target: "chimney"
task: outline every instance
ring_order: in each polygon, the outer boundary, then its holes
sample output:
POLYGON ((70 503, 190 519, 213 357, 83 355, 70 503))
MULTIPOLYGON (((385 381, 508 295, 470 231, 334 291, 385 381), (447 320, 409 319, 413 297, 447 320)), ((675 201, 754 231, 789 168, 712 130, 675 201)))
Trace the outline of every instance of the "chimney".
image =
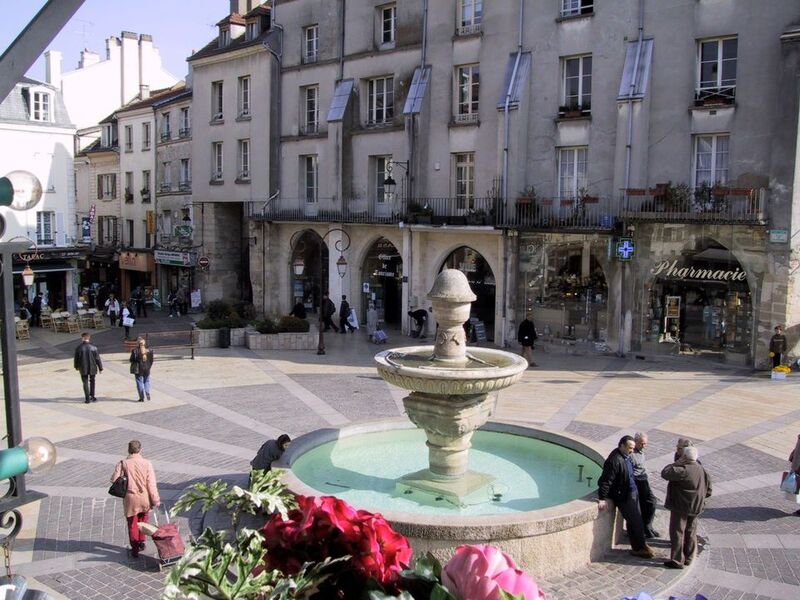
POLYGON ((150 86, 146 84, 140 84, 140 90, 139 95, 141 100, 149 99, 150 95, 150 86))
POLYGON ((247 13, 252 9, 254 4, 253 0, 230 0, 230 14, 238 14, 243 15, 247 13))
POLYGON ((46 71, 46 82, 58 89, 61 89, 62 75, 62 52, 51 50, 45 53, 46 71))
POLYGON ((100 56, 96 53, 87 49, 81 51, 79 63, 78 67, 82 69, 98 63, 100 62, 100 56))

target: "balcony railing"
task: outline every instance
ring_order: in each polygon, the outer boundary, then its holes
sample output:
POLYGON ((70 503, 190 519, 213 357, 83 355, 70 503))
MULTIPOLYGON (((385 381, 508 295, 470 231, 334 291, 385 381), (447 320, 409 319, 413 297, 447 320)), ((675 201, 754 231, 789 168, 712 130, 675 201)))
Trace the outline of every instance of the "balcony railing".
POLYGON ((621 214, 624 219, 631 221, 686 222, 733 224, 766 224, 766 198, 767 194, 766 189, 709 187, 692 189, 688 187, 678 191, 662 186, 647 189, 629 189, 624 191, 621 203, 621 214))
POLYGON ((172 186, 171 182, 161 182, 159 185, 159 191, 162 192, 167 192, 171 191, 172 187, 172 186))
POLYGON ((315 51, 311 52, 307 52, 303 54, 302 59, 302 64, 312 64, 318 62, 318 53, 315 51))
POLYGON ((457 36, 463 36, 481 33, 481 26, 480 22, 475 24, 470 24, 460 25, 457 29, 457 36))
POLYGON ((479 120, 479 114, 476 112, 469 112, 465 113, 458 113, 454 115, 454 123, 462 124, 463 123, 477 123, 479 120))
POLYGON ((179 130, 179 138, 187 138, 191 136, 191 128, 189 127, 185 127, 180 129, 179 130))
POLYGON ((187 179, 180 182, 179 183, 179 191, 191 191, 191 181, 187 179))
POLYGON ((162 142, 169 141, 171 140, 172 136, 171 132, 172 131, 168 130, 161 133, 160 138, 162 142))
POLYGON ((497 226, 522 229, 575 231, 592 230, 609 230, 613 228, 618 219, 618 204, 612 197, 586 195, 578 197, 552 197, 534 198, 522 196, 509 200, 505 210, 501 210, 497 220, 497 226))
POLYGON ((712 88, 706 87, 697 88, 695 92, 695 106, 720 105, 729 105, 735 102, 736 85, 731 86, 715 87, 712 88))
POLYGON ((300 135, 313 135, 319 133, 319 124, 316 122, 308 122, 300 127, 300 135))

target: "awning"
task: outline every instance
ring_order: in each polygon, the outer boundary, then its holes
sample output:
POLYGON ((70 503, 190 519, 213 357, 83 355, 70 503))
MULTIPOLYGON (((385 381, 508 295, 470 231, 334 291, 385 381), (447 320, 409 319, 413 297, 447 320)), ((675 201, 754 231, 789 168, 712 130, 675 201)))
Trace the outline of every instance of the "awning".
MULTIPOLYGON (((32 262, 30 265, 35 274, 42 273, 66 271, 76 270, 76 267, 63 262, 39 263, 32 262)), ((23 264, 19 265, 15 264, 12 269, 13 274, 21 274, 23 271, 26 265, 23 264)))

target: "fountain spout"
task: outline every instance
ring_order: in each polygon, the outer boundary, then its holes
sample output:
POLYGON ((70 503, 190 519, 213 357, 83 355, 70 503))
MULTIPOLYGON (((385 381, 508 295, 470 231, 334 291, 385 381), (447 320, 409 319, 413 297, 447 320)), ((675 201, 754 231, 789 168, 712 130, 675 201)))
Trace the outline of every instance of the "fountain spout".
POLYGON ((466 364, 467 360, 466 351, 466 337, 463 325, 469 318, 471 305, 477 298, 471 289, 465 275, 460 271, 453 269, 445 269, 437 277, 428 297, 432 304, 434 317, 438 324, 434 347, 434 360, 452 364, 466 364))

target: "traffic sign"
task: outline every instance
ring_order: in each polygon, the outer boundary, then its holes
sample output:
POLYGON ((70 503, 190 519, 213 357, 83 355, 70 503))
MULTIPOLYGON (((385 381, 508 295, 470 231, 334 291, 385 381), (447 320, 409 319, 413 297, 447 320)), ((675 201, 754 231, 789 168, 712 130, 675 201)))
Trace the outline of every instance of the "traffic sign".
POLYGON ((201 256, 200 258, 199 256, 197 263, 200 268, 205 269, 209 267, 210 263, 210 259, 206 256, 201 256))

